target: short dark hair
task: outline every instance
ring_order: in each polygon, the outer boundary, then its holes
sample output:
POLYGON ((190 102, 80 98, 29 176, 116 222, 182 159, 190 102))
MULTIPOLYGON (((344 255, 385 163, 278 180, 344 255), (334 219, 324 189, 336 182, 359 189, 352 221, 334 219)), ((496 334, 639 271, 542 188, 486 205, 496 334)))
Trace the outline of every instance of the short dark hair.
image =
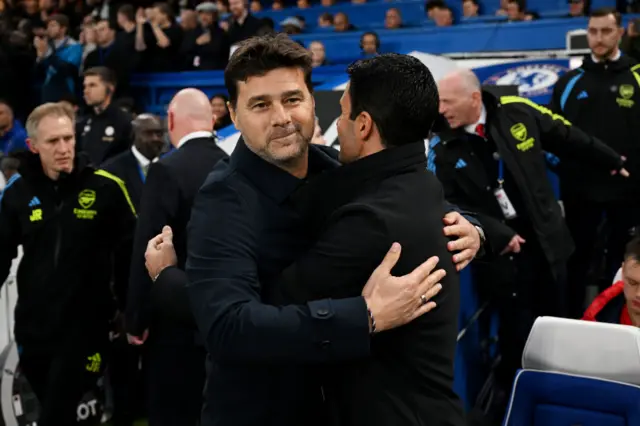
POLYGON ((446 6, 445 2, 442 0, 428 0, 426 3, 425 7, 427 11, 438 8, 442 8, 446 6))
POLYGON ((594 18, 605 17, 613 14, 615 20, 618 27, 622 27, 622 17, 620 13, 614 8, 606 7, 602 7, 604 8, 599 8, 594 10, 590 13, 589 18, 594 18))
POLYGON ((107 24, 108 28, 115 31, 118 28, 114 25, 116 24, 111 20, 107 18, 99 18, 96 22, 96 24, 103 22, 107 24))
POLYGON ((55 15, 51 15, 47 21, 47 23, 53 21, 57 22, 60 26, 60 27, 64 28, 69 29, 69 19, 66 15, 62 14, 53 14, 55 15))
POLYGON ((310 53, 301 45, 284 34, 268 34, 250 38, 242 42, 230 58, 224 74, 225 84, 228 92, 231 105, 235 107, 238 96, 238 82, 245 82, 251 77, 262 76, 271 71, 282 68, 299 68, 303 71, 305 82, 310 92, 312 92, 311 71, 312 70, 310 53))
POLYGON ((636 235, 626 246, 624 260, 630 259, 637 261, 635 262, 640 262, 640 235, 636 235))
POLYGON ((421 141, 427 138, 439 112, 439 98, 436 84, 430 70, 419 60, 411 56, 391 53, 357 61, 350 65, 347 70, 350 78, 349 93, 351 101, 351 120, 355 119, 358 114, 365 111, 370 114, 377 127, 386 146, 394 146, 421 141))
POLYGON ((109 68, 102 66, 93 67, 88 69, 83 72, 83 77, 94 76, 99 77, 102 82, 115 88, 117 84, 117 81, 115 75, 109 68))
POLYGON ((174 13, 171 7, 168 3, 164 2, 157 2, 153 4, 153 8, 155 8, 168 17, 168 19, 173 20, 174 18, 174 13))
POLYGON ((130 21, 134 21, 135 19, 135 11, 132 5, 128 4, 123 4, 125 5, 120 6, 117 12, 118 14, 122 14, 123 15, 130 21))

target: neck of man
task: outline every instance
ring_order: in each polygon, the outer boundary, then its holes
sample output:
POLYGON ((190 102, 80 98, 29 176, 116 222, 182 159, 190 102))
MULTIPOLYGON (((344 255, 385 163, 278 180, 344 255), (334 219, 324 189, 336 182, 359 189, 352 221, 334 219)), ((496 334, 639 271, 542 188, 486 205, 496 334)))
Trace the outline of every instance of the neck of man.
POLYGON ((98 115, 105 111, 109 106, 110 104, 110 98, 107 97, 102 103, 93 106, 94 112, 98 115))
POLYGON ((298 158, 290 162, 275 164, 279 167, 290 174, 299 179, 303 179, 307 177, 308 171, 308 147, 306 152, 298 158))
MULTIPOLYGON (((43 171, 46 176, 53 181, 55 181, 59 180, 61 172, 47 167, 43 165, 43 171)), ((69 173, 72 171, 70 170, 67 172, 69 173)))
POLYGON ((136 23, 134 22, 125 22, 127 23, 123 24, 123 30, 127 33, 132 33, 136 28, 136 23))
POLYGON ((158 154, 155 151, 140 143, 134 143, 134 145, 138 151, 139 152, 146 158, 150 161, 152 161, 156 158, 158 154))
POLYGON ((602 57, 594 55, 598 61, 599 62, 611 61, 619 55, 619 47, 616 46, 612 51, 602 57))

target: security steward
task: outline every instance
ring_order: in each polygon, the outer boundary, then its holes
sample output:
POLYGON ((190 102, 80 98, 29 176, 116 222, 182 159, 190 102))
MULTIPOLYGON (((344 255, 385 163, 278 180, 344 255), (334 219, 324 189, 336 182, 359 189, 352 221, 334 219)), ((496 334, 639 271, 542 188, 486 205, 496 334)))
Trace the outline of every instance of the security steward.
POLYGON ((439 82, 440 110, 450 128, 432 137, 429 144, 428 168, 434 172, 443 184, 446 199, 464 209, 478 212, 478 218, 484 226, 495 257, 487 266, 476 269, 481 290, 486 291, 488 285, 496 285, 489 296, 503 296, 497 300, 501 316, 500 342, 503 362, 496 379, 508 390, 519 365, 523 348, 534 319, 541 315, 562 316, 566 261, 574 248, 546 172, 543 149, 559 156, 576 158, 602 170, 621 170, 623 161, 615 151, 569 124, 565 119, 526 99, 512 96, 497 98, 481 90, 478 80, 471 70, 455 70, 439 82))
POLYGON ((89 108, 88 115, 77 123, 76 130, 79 145, 78 150, 86 153, 92 165, 99 166, 108 159, 131 148, 131 138, 132 130, 131 123, 132 117, 112 102, 113 96, 116 86, 116 82, 113 72, 105 67, 95 67, 84 71, 84 100, 89 108))
POLYGON ((580 67, 562 76, 555 87, 550 108, 556 113, 563 115, 575 125, 603 141, 626 158, 625 166, 630 172, 629 180, 600 170, 592 170, 588 165, 573 161, 561 161, 558 167, 561 185, 561 193, 568 227, 576 244, 576 249, 569 262, 568 299, 568 316, 580 319, 585 305, 585 285, 598 284, 601 290, 610 285, 611 278, 622 261, 625 244, 631 239, 631 229, 640 224, 640 147, 638 140, 640 132, 640 66, 630 57, 622 54, 618 46, 624 31, 621 25, 621 15, 614 9, 605 8, 593 11, 589 17, 587 39, 592 53, 585 57, 580 67), (607 217, 607 225, 603 232, 598 232, 603 217, 607 217), (604 265, 601 269, 592 269, 594 265, 604 265))
POLYGON ((115 312, 114 293, 121 294, 126 286, 132 237, 135 225, 135 211, 123 182, 107 172, 91 168, 84 156, 75 154, 74 113, 63 104, 47 103, 36 108, 26 120, 30 151, 21 158, 19 172, 11 178, 0 200, 0 283, 5 281, 20 244, 24 253, 17 273, 18 301, 15 310, 15 338, 20 352, 20 368, 40 401, 40 426, 68 426, 76 423, 77 406, 81 396, 95 384, 103 369, 110 324, 115 312), (115 283, 114 292, 110 286, 112 279, 115 283))

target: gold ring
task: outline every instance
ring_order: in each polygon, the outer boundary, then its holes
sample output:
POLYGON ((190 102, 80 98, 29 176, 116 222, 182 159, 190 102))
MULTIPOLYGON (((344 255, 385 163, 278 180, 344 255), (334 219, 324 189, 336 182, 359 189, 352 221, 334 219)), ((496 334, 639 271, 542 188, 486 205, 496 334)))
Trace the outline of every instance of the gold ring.
POLYGON ((420 298, 423 305, 426 305, 428 303, 428 299, 427 299, 426 295, 423 294, 420 298))

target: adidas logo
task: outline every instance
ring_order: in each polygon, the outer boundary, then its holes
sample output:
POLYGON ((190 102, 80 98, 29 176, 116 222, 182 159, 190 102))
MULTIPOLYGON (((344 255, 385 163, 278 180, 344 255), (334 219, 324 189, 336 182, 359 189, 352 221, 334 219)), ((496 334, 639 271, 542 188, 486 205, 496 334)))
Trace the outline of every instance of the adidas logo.
POLYGON ((589 98, 587 92, 583 90, 583 91, 578 94, 577 98, 578 100, 583 99, 589 98))
POLYGON ((458 160, 455 166, 456 169, 460 169, 465 167, 467 166, 466 162, 462 159, 458 159, 458 160))
POLYGON ((37 206, 41 204, 39 199, 37 198, 39 197, 33 197, 29 203, 29 207, 33 207, 37 206))

